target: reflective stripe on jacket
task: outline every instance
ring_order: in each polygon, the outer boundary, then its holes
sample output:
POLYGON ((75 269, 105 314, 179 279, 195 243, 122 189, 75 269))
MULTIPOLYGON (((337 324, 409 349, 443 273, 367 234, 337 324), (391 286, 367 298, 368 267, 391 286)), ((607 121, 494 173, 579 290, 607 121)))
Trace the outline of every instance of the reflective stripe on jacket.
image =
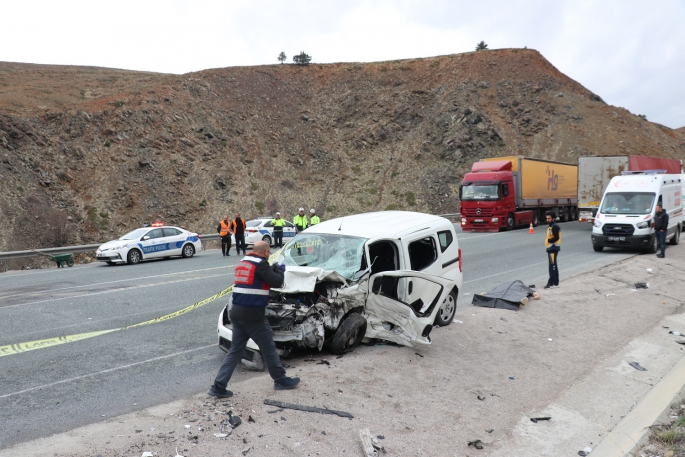
POLYGON ((235 269, 235 280, 233 292, 233 305, 244 306, 267 306, 268 302, 270 286, 257 275, 257 266, 263 261, 267 259, 254 255, 246 255, 238 264, 235 269))

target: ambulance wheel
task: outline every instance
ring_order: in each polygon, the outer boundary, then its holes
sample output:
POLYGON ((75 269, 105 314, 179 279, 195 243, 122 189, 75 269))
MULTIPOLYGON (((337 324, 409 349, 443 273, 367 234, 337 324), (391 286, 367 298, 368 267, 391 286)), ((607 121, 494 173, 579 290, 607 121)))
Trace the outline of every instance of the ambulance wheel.
POLYGON ((657 239, 656 234, 652 237, 652 241, 649 248, 648 247, 647 252, 653 254, 657 252, 658 247, 658 243, 657 239))
POLYGON ((673 245, 678 245, 679 243, 680 232, 680 228, 678 226, 674 235, 670 241, 670 244, 673 245))
POLYGON ((133 250, 130 250, 127 256, 127 260, 128 264, 133 265, 140 263, 142 259, 142 255, 140 251, 136 249, 131 249, 133 250))
POLYGON ((604 246, 593 246, 593 250, 596 252, 602 252, 604 248, 604 246))
POLYGON ((184 244, 182 251, 182 257, 184 258, 188 258, 192 257, 195 253, 195 249, 193 245, 189 243, 185 245, 184 244))
POLYGON ((263 235, 262 241, 263 241, 269 244, 270 247, 272 244, 272 240, 270 236, 269 235, 265 235, 264 237, 263 235))

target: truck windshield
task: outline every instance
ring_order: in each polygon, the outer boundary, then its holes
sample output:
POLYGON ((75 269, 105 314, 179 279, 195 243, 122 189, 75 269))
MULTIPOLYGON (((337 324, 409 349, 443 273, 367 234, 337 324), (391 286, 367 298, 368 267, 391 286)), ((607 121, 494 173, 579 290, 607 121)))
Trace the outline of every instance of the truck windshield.
POLYGON ((333 234, 313 234, 301 233, 287 243, 284 249, 275 262, 280 264, 285 263, 286 266, 305 266, 322 268, 324 270, 331 270, 335 271, 347 279, 352 280, 355 273, 361 269, 364 251, 363 246, 368 239, 357 237, 333 234))
POLYGON ((605 195, 601 205, 600 212, 604 214, 619 214, 642 215, 651 213, 655 197, 655 193, 629 192, 612 192, 605 195))
POLYGON ((477 183, 473 183, 468 185, 464 185, 462 188, 462 193, 461 200, 494 200, 499 199, 499 185, 497 184, 480 185, 477 183))

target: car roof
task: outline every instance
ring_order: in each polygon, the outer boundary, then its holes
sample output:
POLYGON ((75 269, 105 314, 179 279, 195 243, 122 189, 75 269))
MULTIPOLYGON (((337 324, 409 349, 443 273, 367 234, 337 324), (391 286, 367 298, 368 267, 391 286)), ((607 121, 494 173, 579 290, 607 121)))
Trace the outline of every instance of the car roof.
POLYGON ((375 212, 349 215, 322 222, 307 229, 305 233, 321 233, 342 234, 367 238, 382 236, 400 237, 438 224, 442 226, 452 226, 451 222, 442 217, 423 213, 403 211, 381 211, 375 212))

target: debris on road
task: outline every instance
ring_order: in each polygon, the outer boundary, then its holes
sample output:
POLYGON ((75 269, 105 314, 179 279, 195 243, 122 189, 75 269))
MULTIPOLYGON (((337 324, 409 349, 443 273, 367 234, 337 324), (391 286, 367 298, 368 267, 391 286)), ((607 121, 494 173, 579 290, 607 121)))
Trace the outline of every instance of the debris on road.
POLYGON ((476 439, 476 440, 468 442, 468 446, 472 446, 476 448, 477 449, 483 449, 483 444, 484 444, 480 439, 476 439))
POLYGON ((417 352, 415 352, 415 355, 420 356, 418 357, 424 358, 424 355, 421 354, 417 352))
POLYGON ((539 421, 547 421, 551 420, 551 417, 547 416, 543 417, 541 417, 531 418, 529 419, 533 422, 536 423, 539 421))
POLYGON ((359 430, 359 434, 362 444, 363 449, 366 457, 376 457, 378 454, 378 450, 382 450, 383 453, 385 453, 385 449, 379 444, 377 439, 371 435, 369 430, 370 429, 367 428, 359 430))
POLYGON ((635 283, 634 286, 637 289, 642 289, 640 288, 648 289, 649 287, 649 283, 635 283))
POLYGON ((630 365, 634 368, 640 371, 647 371, 647 369, 643 367, 637 362, 630 362, 629 365, 630 365))
POLYGON ((669 331, 669 334, 673 334, 675 336, 685 336, 685 335, 682 335, 684 334, 678 331, 669 331))
POLYGON ((321 408, 287 403, 275 400, 265 399, 264 404, 281 408, 293 409, 303 411, 312 412, 316 412, 324 414, 334 414, 339 416, 348 418, 352 419, 354 416, 351 414, 343 411, 339 411, 321 408))
POLYGON ((520 280, 517 280, 500 284, 488 292, 480 294, 474 294, 472 304, 476 306, 495 308, 501 309, 518 310, 521 305, 525 305, 528 301, 528 297, 534 296, 535 291, 523 284, 520 280))

